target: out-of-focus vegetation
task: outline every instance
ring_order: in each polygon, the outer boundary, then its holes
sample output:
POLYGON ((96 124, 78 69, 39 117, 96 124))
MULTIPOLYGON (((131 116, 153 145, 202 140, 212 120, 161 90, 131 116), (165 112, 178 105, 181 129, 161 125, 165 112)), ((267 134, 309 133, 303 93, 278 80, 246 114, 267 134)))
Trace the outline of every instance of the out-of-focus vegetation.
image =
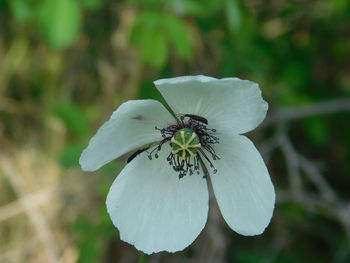
POLYGON ((242 237, 230 231, 213 208, 206 229, 186 251, 171 255, 164 253, 148 258, 149 262, 270 262, 279 263, 308 262, 350 262, 350 124, 349 120, 350 70, 350 2, 346 0, 162 0, 0 0, 0 262, 137 262, 137 250, 121 241, 104 208, 104 200, 110 184, 124 164, 123 160, 106 166, 96 174, 81 173, 77 162, 81 152, 96 129, 119 104, 129 99, 142 98, 162 99, 151 82, 159 78, 200 74, 221 78, 235 76, 260 83, 265 98, 271 106, 266 123, 249 136, 254 138, 265 158, 277 191, 278 201, 272 223, 263 235, 258 237, 242 237))

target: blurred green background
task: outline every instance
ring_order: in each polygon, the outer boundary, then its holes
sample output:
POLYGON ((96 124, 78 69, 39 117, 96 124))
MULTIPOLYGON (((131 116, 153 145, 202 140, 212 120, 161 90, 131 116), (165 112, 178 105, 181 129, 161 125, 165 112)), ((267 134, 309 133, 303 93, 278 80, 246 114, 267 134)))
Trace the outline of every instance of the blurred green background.
POLYGON ((173 254, 162 253, 148 257, 144 262, 240 262, 245 263, 350 262, 350 120, 350 0, 120 0, 0 0, 0 262, 79 262, 83 263, 106 262, 138 262, 139 253, 131 246, 121 242, 105 210, 104 202, 109 186, 125 163, 125 159, 111 163, 95 173, 83 173, 77 164, 80 153, 96 130, 117 106, 128 99, 145 98, 162 99, 151 82, 159 78, 201 74, 220 78, 234 76, 259 82, 270 108, 267 119, 260 128, 248 135, 257 145, 265 159, 277 192, 276 210, 270 226, 263 235, 256 237, 245 237, 235 234, 223 221, 213 201, 208 223, 200 237, 185 251, 173 254))

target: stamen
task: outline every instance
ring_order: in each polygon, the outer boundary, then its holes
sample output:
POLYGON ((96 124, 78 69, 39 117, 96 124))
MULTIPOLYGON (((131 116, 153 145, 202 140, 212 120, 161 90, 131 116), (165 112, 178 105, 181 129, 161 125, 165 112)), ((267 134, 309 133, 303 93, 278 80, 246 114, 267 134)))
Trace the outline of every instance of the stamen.
POLYGON ((202 158, 203 157, 208 163, 214 175, 217 171, 212 161, 220 159, 211 145, 219 143, 219 138, 213 135, 217 129, 207 128, 208 120, 200 116, 191 114, 186 114, 179 117, 180 122, 174 125, 171 125, 165 128, 154 127, 161 133, 163 140, 148 153, 148 157, 151 161, 153 154, 155 158, 159 158, 158 152, 160 151, 164 143, 170 141, 170 146, 172 150, 166 159, 169 164, 173 167, 174 171, 179 172, 179 179, 189 174, 190 176, 196 172, 199 174, 201 168, 204 173, 204 177, 209 173, 202 158))
POLYGON ((199 151, 201 152, 204 158, 208 161, 211 168, 213 168, 213 172, 214 174, 218 171, 217 170, 214 166, 210 160, 204 152, 204 151, 200 149, 199 151))

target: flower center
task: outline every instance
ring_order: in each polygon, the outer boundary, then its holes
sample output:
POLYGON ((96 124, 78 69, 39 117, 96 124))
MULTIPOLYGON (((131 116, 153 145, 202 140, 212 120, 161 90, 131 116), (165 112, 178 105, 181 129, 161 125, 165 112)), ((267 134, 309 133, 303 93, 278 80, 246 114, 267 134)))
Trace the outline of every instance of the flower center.
POLYGON ((197 151, 201 146, 198 135, 192 130, 188 128, 184 128, 175 132, 174 136, 171 138, 172 146, 172 153, 177 155, 181 158, 179 159, 184 160, 188 157, 196 157, 197 151))
POLYGON ((191 175, 195 172, 200 173, 200 169, 202 169, 205 177, 209 172, 204 162, 208 163, 214 174, 218 171, 215 168, 212 161, 219 159, 212 145, 219 143, 219 138, 213 135, 217 131, 214 129, 207 128, 208 120, 200 116, 190 114, 180 115, 180 119, 177 124, 171 125, 165 128, 161 128, 155 127, 156 130, 159 130, 163 138, 163 140, 149 152, 148 151, 149 147, 138 151, 133 154, 128 161, 132 160, 136 155, 143 151, 147 151, 149 160, 152 160, 153 156, 157 159, 159 157, 158 153, 162 148, 163 144, 170 141, 171 151, 167 158, 168 163, 172 166, 175 171, 179 172, 179 178, 181 178, 188 174, 191 175))

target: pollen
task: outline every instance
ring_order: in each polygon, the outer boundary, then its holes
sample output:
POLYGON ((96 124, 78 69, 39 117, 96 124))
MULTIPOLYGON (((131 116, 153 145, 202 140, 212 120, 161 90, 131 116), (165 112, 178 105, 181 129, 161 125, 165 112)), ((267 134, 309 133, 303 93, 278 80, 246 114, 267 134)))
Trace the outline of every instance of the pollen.
POLYGON ((172 153, 177 155, 181 158, 180 159, 184 160, 188 157, 195 157, 197 153, 197 149, 201 148, 201 146, 199 138, 197 134, 192 130, 188 128, 184 128, 179 130, 178 130, 171 139, 172 145, 172 153))

